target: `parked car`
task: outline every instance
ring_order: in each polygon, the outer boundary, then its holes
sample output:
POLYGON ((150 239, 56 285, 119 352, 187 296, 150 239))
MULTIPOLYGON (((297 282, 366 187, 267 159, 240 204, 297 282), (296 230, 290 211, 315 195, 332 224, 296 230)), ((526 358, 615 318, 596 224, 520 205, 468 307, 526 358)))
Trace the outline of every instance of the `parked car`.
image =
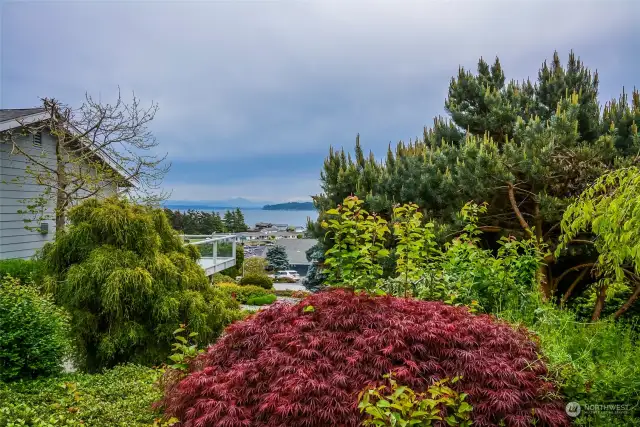
POLYGON ((284 271, 279 271, 275 273, 274 278, 277 279, 283 278, 292 279, 296 281, 300 281, 300 276, 298 272, 294 270, 282 270, 284 271))

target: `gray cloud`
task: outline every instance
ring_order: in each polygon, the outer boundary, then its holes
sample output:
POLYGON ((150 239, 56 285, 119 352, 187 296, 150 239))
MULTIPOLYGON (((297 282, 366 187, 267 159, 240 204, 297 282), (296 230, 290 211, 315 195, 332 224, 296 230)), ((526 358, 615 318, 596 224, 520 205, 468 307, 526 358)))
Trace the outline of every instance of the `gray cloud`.
POLYGON ((499 54, 508 77, 533 77, 541 61, 557 49, 564 55, 573 47, 589 65, 601 69, 607 97, 616 93, 618 83, 634 84, 632 70, 623 71, 632 54, 624 44, 639 39, 635 24, 640 12, 640 1, 470 0, 466 1, 369 1, 321 0, 305 2, 242 1, 33 2, 15 2, 2 5, 2 103, 5 108, 35 105, 39 96, 55 96, 72 103, 79 101, 85 91, 108 98, 119 84, 124 92, 133 90, 144 100, 156 100, 161 106, 153 128, 170 158, 178 162, 203 161, 224 162, 272 154, 295 155, 326 153, 329 145, 350 145, 358 131, 369 146, 378 149, 390 142, 414 136, 442 110, 448 82, 459 65, 474 67, 479 55, 490 59, 499 54))

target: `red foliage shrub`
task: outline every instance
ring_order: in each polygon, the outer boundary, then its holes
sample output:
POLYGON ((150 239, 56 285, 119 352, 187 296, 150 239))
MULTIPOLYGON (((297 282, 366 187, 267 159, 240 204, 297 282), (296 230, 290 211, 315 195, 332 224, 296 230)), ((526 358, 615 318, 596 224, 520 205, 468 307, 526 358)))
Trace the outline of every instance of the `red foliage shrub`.
POLYGON ((507 426, 530 426, 534 418, 539 426, 569 426, 564 408, 551 383, 544 380, 547 370, 536 354, 537 347, 526 335, 525 331, 518 331, 485 315, 472 315, 464 308, 439 303, 389 297, 371 297, 338 290, 313 295, 296 305, 281 304, 228 327, 224 337, 196 360, 195 372, 180 382, 165 399, 167 413, 180 419, 183 427, 289 426, 358 426, 361 420, 357 405, 357 393, 368 384, 381 384, 383 374, 393 371, 399 383, 423 392, 434 380, 464 376, 453 388, 469 394, 467 400, 473 407, 473 426, 497 426, 502 419, 507 426))

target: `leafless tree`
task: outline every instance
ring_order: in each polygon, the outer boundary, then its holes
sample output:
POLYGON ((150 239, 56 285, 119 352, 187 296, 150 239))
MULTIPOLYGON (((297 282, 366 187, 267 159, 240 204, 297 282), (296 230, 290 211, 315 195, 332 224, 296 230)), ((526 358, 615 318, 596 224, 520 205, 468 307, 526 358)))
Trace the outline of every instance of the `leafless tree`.
POLYGON ((159 106, 153 102, 146 108, 141 106, 139 99, 134 96, 130 103, 124 102, 119 91, 115 104, 98 102, 87 94, 81 107, 74 109, 54 99, 42 98, 44 119, 36 122, 20 122, 20 127, 1 136, 12 144, 12 155, 21 156, 26 159, 25 175, 14 179, 16 182, 37 184, 43 191, 37 196, 23 201, 26 208, 22 213, 30 213, 36 221, 41 222, 46 219, 55 219, 57 231, 64 228, 68 209, 75 204, 90 197, 108 195, 118 192, 139 199, 161 199, 167 196, 160 191, 160 184, 170 165, 166 160, 166 155, 157 154, 158 142, 147 127, 154 118, 159 106), (41 135, 47 132, 53 137, 55 148, 53 154, 44 150, 37 152, 26 148, 19 142, 26 135, 41 135), (53 212, 46 207, 56 205, 53 212))

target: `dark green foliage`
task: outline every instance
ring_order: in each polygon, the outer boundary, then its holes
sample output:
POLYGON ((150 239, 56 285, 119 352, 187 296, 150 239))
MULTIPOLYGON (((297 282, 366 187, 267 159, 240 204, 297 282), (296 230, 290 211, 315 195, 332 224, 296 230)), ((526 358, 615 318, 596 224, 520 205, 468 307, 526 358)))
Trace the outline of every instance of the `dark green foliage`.
POLYGON ((39 262, 34 260, 12 259, 8 259, 6 260, 0 260, 0 279, 8 275, 18 279, 23 283, 27 283, 33 279, 38 275, 41 266, 39 262))
POLYGON ((227 211, 224 216, 224 220, 225 230, 229 232, 240 232, 247 231, 248 227, 245 222, 244 217, 240 209, 238 208, 234 211, 227 211))
POLYGON ((286 251, 284 247, 279 245, 270 247, 267 251, 266 258, 268 264, 268 268, 274 271, 285 270, 289 268, 289 264, 288 257, 286 251))
POLYGON ((7 276, 0 281, 0 381, 11 381, 19 379, 28 379, 60 373, 63 358, 69 346, 68 335, 68 316, 47 297, 39 294, 38 290, 27 284, 21 284, 18 279, 7 276))
POLYGON ((313 292, 316 292, 322 288, 326 276, 322 271, 321 266, 324 261, 324 254, 325 250, 320 242, 306 251, 306 258, 311 264, 304 280, 304 284, 307 289, 313 292))
POLYGON ((254 297, 247 300, 246 304, 249 305, 260 306, 267 305, 271 304, 276 301, 277 298, 276 295, 270 294, 258 297, 254 297))
MULTIPOLYGON (((498 57, 491 67, 481 58, 478 63, 476 75, 460 67, 457 77, 452 78, 445 106, 455 124, 460 128, 480 136, 486 132, 497 142, 502 143, 508 138, 513 138, 518 120, 528 121, 537 116, 542 121, 548 120, 555 114, 558 103, 574 92, 580 96, 577 130, 585 141, 594 141, 599 137, 598 126, 599 115, 598 94, 598 73, 592 74, 572 51, 564 67, 556 51, 550 64, 545 61, 538 73, 538 81, 533 85, 529 79, 522 82, 507 82, 498 57)), ((455 136, 452 142, 459 142, 462 138, 455 136)))
POLYGON ((163 209, 168 218, 171 225, 174 229, 186 234, 205 234, 220 233, 225 231, 225 227, 219 214, 215 212, 198 211, 189 209, 184 213, 177 210, 173 211, 167 208, 163 209))
POLYGON ((273 285, 273 280, 266 275, 262 274, 246 274, 240 281, 240 285, 252 285, 259 286, 265 289, 271 289, 273 285))
POLYGON ((248 285, 244 286, 233 284, 224 283, 216 285, 217 288, 230 297, 233 298, 242 304, 246 304, 248 300, 254 298, 261 297, 272 294, 273 291, 268 290, 263 288, 259 286, 248 285))
POLYGON ((28 426, 35 427, 149 427, 163 415, 152 409, 152 404, 163 396, 160 391, 154 384, 160 377, 160 372, 153 369, 126 364, 97 375, 73 374, 32 381, 7 384, 0 384, 0 427, 28 426))
MULTIPOLYGON (((455 214, 469 201, 488 203, 488 211, 479 224, 480 229, 492 232, 485 235, 483 245, 491 249, 500 237, 535 238, 539 250, 549 250, 540 269, 541 289, 547 297, 564 294, 572 281, 570 276, 560 283, 556 280, 568 268, 594 259, 596 255, 588 242, 589 236, 579 236, 560 260, 553 254, 560 234, 559 222, 567 205, 599 176, 609 170, 630 164, 640 148, 637 126, 640 118, 640 96, 635 90, 631 100, 625 95, 610 103, 600 112, 597 101, 598 76, 592 73, 572 54, 564 66, 556 53, 551 64, 543 64, 536 82, 507 82, 498 59, 492 66, 481 60, 476 75, 461 68, 450 85, 446 106, 452 121, 438 118, 431 129, 425 129, 421 138, 389 148, 386 158, 379 162, 372 152, 366 157, 357 137, 354 157, 341 150, 330 149, 321 174, 323 194, 313 198, 320 215, 319 222, 327 218, 326 212, 338 206, 347 196, 354 195, 365 201, 365 210, 381 213, 388 220, 395 204, 416 203, 425 217, 433 221, 442 240, 453 237, 462 228, 455 214)), ((317 227, 310 227, 318 238, 324 240, 325 232, 317 227)), ((331 242, 323 242, 328 250, 331 242)), ((589 276, 582 281, 590 283, 589 276)))
POLYGON ((211 286, 197 262, 198 252, 191 246, 185 247, 161 210, 133 204, 126 201, 112 198, 102 201, 90 200, 69 211, 70 226, 56 237, 56 241, 44 248, 44 262, 49 276, 47 283, 57 302, 67 308, 72 316, 72 330, 90 371, 131 361, 151 364, 166 360, 173 339, 172 332, 178 324, 184 323, 205 342, 212 342, 235 316, 232 311, 237 305, 211 286))
POLYGON ((224 216, 224 221, 220 216, 220 214, 216 212, 198 211, 190 209, 183 213, 177 210, 173 211, 164 207, 164 211, 167 216, 172 227, 182 233, 186 234, 199 235, 216 233, 248 231, 248 227, 245 222, 242 212, 238 208, 234 211, 227 211, 224 216))

